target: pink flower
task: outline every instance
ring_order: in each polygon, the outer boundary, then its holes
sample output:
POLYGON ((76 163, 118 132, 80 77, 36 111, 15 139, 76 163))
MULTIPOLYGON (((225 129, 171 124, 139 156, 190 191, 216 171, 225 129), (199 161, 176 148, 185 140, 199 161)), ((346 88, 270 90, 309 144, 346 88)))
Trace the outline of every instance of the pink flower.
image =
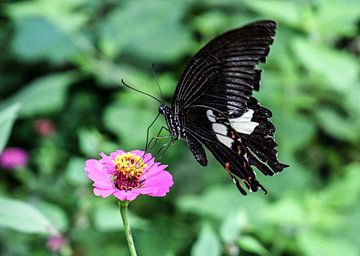
POLYGON ((49 119, 43 118, 45 119, 39 119, 34 122, 34 128, 37 133, 37 134, 44 137, 53 135, 56 131, 55 124, 49 119))
POLYGON ((60 234, 56 235, 55 235, 48 238, 47 242, 47 246, 51 251, 55 252, 60 250, 66 243, 67 242, 64 236, 60 234))
POLYGON ((130 152, 125 152, 121 150, 117 150, 108 156, 103 153, 99 155, 103 158, 99 160, 91 159, 86 161, 85 168, 87 175, 93 182, 94 194, 98 196, 106 197, 113 195, 122 201, 126 200, 131 201, 138 197, 141 194, 145 194, 151 196, 161 197, 166 195, 173 184, 172 176, 165 169, 168 165, 162 165, 154 160, 150 153, 145 154, 145 152, 139 150, 135 150, 130 152))
POLYGON ((15 169, 23 167, 27 164, 28 160, 28 156, 27 152, 24 149, 20 148, 14 147, 12 148, 8 148, 4 149, 2 153, 0 155, 0 166, 6 169, 15 169))

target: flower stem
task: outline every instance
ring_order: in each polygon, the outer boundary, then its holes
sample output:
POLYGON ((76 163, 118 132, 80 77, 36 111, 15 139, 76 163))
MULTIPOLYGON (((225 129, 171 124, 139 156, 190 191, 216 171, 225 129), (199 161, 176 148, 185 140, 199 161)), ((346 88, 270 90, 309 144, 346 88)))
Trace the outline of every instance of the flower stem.
POLYGON ((124 229, 128 245, 130 253, 131 256, 137 256, 137 255, 131 232, 131 231, 128 219, 128 213, 127 208, 128 210, 129 201, 119 201, 120 212, 122 219, 124 227, 124 229))

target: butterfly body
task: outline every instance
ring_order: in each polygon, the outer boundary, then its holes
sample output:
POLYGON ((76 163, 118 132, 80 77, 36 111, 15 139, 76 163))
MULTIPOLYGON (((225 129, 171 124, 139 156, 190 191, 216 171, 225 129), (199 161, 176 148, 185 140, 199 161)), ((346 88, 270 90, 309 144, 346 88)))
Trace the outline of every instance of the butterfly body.
POLYGON ((288 166, 277 161, 277 152, 274 138, 275 126, 270 122, 271 111, 260 105, 252 95, 253 90, 259 90, 261 71, 256 68, 257 63, 265 61, 274 37, 276 25, 274 21, 258 21, 238 29, 232 30, 217 37, 204 46, 191 60, 181 77, 176 89, 171 107, 162 104, 159 110, 164 116, 171 134, 176 139, 184 139, 187 143, 195 158, 202 165, 208 165, 204 147, 208 148, 230 176, 242 194, 247 194, 242 185, 246 186, 249 191, 257 191, 259 188, 266 191, 257 179, 252 165, 266 175, 274 175, 288 166))

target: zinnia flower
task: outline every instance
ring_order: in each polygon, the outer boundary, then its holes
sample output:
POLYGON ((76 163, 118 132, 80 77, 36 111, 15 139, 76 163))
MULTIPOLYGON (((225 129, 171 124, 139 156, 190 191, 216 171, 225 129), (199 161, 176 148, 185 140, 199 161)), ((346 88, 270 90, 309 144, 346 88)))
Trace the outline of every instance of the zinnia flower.
POLYGON ((67 241, 66 240, 64 236, 60 234, 56 234, 58 235, 54 235, 48 238, 47 242, 47 246, 51 251, 56 252, 63 248, 67 241))
POLYGON ((129 152, 125 152, 121 150, 117 150, 108 156, 103 153, 99 155, 103 158, 99 160, 91 159, 86 161, 85 168, 87 175, 93 182, 94 194, 98 196, 106 197, 113 195, 122 201, 126 200, 131 201, 138 197, 141 194, 159 197, 165 196, 169 192, 169 188, 173 185, 172 177, 165 169, 168 165, 162 165, 158 162, 154 162, 154 159, 149 152, 146 155, 144 151, 136 150, 129 152))
POLYGON ((26 151, 24 149, 15 147, 11 147, 4 149, 2 153, 0 155, 0 166, 6 169, 15 169, 24 167, 27 164, 28 160, 28 155, 26 151))
POLYGON ((37 134, 44 137, 53 135, 56 131, 55 124, 49 119, 43 118, 45 119, 39 119, 34 122, 34 128, 37 134))

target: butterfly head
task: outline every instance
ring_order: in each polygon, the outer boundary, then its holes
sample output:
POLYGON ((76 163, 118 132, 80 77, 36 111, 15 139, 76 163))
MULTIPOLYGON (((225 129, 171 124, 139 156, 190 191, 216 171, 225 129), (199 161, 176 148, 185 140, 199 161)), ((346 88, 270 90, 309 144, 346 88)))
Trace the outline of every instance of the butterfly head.
POLYGON ((170 109, 167 105, 163 104, 161 104, 159 108, 159 113, 165 115, 165 116, 170 113, 170 109))

